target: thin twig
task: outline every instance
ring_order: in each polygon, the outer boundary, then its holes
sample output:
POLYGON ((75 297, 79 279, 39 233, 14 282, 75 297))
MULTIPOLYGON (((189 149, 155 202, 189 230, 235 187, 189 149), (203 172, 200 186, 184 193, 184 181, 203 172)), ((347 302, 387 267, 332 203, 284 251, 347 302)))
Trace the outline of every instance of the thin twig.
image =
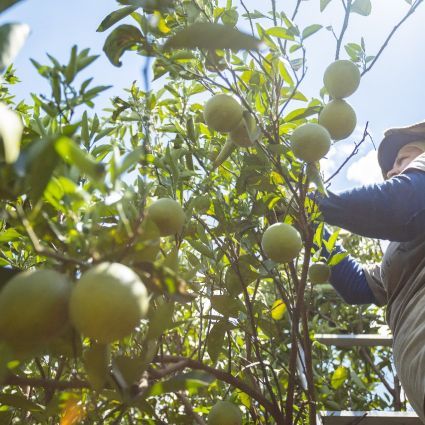
POLYGON ((51 390, 81 389, 86 388, 90 388, 90 384, 88 382, 76 379, 68 381, 58 381, 54 379, 28 378, 14 375, 8 375, 1 385, 2 386, 16 385, 21 386, 39 387, 51 390))
POLYGON ((283 416, 277 406, 268 400, 265 396, 254 389, 248 384, 245 382, 224 371, 216 369, 206 365, 199 361, 180 356, 172 356, 167 355, 154 358, 153 362, 168 363, 179 363, 184 360, 187 361, 187 367, 196 370, 202 370, 210 374, 220 380, 240 389, 247 394, 261 405, 274 417, 275 421, 279 424, 283 424, 283 416))
POLYGON ((192 416, 195 422, 199 425, 207 425, 203 418, 196 413, 193 409, 192 405, 190 401, 184 394, 180 393, 175 393, 178 398, 182 403, 185 408, 186 412, 191 416, 192 416))
POLYGON ((347 0, 347 4, 345 5, 344 3, 345 10, 345 14, 343 24, 341 30, 340 35, 337 40, 337 44, 335 56, 335 60, 339 59, 339 56, 342 43, 344 35, 347 29, 350 15, 351 4, 352 0, 347 0))
POLYGON ((346 157, 344 161, 332 175, 324 181, 324 184, 326 184, 332 180, 342 169, 349 162, 351 158, 358 154, 359 148, 365 141, 367 136, 371 136, 370 135, 367 130, 368 128, 368 122, 366 122, 366 123, 362 138, 359 143, 355 143, 355 146, 353 150, 348 157, 346 157))
POLYGON ((392 30, 389 34, 388 36, 379 50, 377 54, 367 67, 365 68, 361 74, 362 76, 371 69, 381 55, 391 39, 395 33, 399 28, 408 18, 410 16, 415 12, 417 8, 423 1, 424 0, 417 0, 411 7, 407 13, 392 30))

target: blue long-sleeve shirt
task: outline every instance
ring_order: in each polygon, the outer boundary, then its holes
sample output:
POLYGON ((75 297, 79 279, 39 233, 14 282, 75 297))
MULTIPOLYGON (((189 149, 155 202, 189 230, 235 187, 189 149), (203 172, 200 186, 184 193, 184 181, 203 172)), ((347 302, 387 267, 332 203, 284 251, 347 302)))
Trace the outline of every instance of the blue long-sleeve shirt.
MULTIPOLYGON (((362 187, 336 194, 330 193, 328 197, 319 196, 316 200, 325 222, 348 230, 362 236, 402 242, 409 241, 425 233, 425 173, 419 170, 412 169, 393 177, 382 183, 362 187)), ((348 256, 332 268, 330 282, 346 302, 352 304, 359 304, 376 303, 376 299, 367 283, 364 271, 359 263, 352 256, 348 256)), ((337 246, 336 250, 342 251, 342 246, 337 246)))

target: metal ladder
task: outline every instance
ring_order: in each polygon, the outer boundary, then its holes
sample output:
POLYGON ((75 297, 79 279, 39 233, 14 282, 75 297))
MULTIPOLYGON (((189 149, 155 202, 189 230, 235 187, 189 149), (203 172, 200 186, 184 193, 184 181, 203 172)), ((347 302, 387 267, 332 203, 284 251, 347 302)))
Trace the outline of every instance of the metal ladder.
MULTIPOLYGON (((384 411, 322 411, 317 414, 317 425, 412 425, 424 425, 419 418, 414 412, 384 411)), ((325 345, 331 345, 339 347, 347 348, 355 346, 392 346, 392 337, 373 334, 365 334, 361 335, 351 334, 316 334, 315 339, 319 342, 325 345)))

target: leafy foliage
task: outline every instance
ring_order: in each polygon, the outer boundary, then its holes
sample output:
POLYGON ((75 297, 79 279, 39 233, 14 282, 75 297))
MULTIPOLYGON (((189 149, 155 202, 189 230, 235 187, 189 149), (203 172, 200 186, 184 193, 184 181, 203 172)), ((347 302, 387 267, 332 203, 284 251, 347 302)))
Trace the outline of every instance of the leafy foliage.
MULTIPOLYGON (((120 262, 134 269, 147 287, 151 296, 149 316, 126 338, 105 346, 79 335, 71 325, 31 356, 18 357, 6 344, 0 344, 0 375, 2 384, 0 420, 27 423, 113 423, 179 424, 202 423, 217 400, 226 398, 243 407, 244 423, 267 424, 315 423, 315 409, 383 409, 400 402, 396 386, 391 395, 372 393, 379 383, 392 374, 388 348, 342 350, 325 347, 313 339, 314 333, 378 333, 384 326, 382 311, 372 306, 346 306, 328 284, 312 286, 306 277, 310 261, 326 261, 333 266, 347 254, 324 257, 323 246, 331 255, 338 237, 363 261, 379 261, 381 251, 369 241, 335 232, 325 241, 320 216, 308 194, 325 191, 319 164, 306 164, 296 159, 290 148, 289 136, 300 124, 316 121, 326 97, 308 99, 300 90, 307 71, 305 38, 312 37, 322 26, 313 22, 301 31, 291 13, 241 10, 231 4, 219 8, 215 2, 130 0, 118 2, 124 6, 108 15, 97 29, 102 32, 117 25, 106 37, 104 50, 113 65, 118 65, 126 49, 153 60, 154 85, 145 91, 133 84, 123 96, 112 99, 110 108, 101 117, 92 111, 96 96, 109 87, 91 86, 92 78, 76 83, 96 57, 74 46, 65 65, 48 54, 49 65, 31 60, 40 75, 50 84, 50 94, 32 95, 32 104, 15 103, 7 88, 16 81, 12 67, 7 70, 0 100, 16 111, 25 125, 18 160, 8 165, 0 155, 0 266, 0 285, 4 285, 16 271, 33 267, 55 269, 75 281, 94 264, 106 261, 120 262), (220 92, 231 94, 255 120, 258 130, 251 147, 230 149, 217 161, 228 137, 208 129, 202 113, 206 98, 220 92), (303 237, 303 252, 293 261, 281 265, 265 257, 260 241, 265 228, 278 221, 294 225, 303 237), (183 206, 187 220, 181 233, 161 238, 158 229, 145 215, 154 198, 173 197, 183 206), (242 17, 250 26, 253 35, 244 34, 235 28, 242 17), (305 369, 296 368, 299 348, 305 369)), ((368 61, 363 40, 360 53, 354 42, 345 46, 351 58, 365 71, 368 61)), ((347 12, 366 14, 368 3, 357 0, 347 12)), ((330 0, 319 3, 323 12, 330 0)))

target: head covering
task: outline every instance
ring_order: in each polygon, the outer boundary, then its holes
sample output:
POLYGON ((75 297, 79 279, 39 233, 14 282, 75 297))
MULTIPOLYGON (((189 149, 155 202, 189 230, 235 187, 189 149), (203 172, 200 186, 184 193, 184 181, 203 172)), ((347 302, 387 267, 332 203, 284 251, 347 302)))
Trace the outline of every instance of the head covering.
MULTIPOLYGON (((407 127, 393 128, 389 129, 384 132, 384 137, 378 148, 378 160, 384 179, 390 169, 391 170, 398 152, 400 148, 407 144, 425 141, 425 122, 421 122, 407 127)), ((422 148, 422 147, 415 145, 416 146, 422 148)))
POLYGON ((425 152, 425 140, 420 140, 422 141, 416 141, 407 143, 404 147, 413 146, 411 147, 416 147, 425 152))

